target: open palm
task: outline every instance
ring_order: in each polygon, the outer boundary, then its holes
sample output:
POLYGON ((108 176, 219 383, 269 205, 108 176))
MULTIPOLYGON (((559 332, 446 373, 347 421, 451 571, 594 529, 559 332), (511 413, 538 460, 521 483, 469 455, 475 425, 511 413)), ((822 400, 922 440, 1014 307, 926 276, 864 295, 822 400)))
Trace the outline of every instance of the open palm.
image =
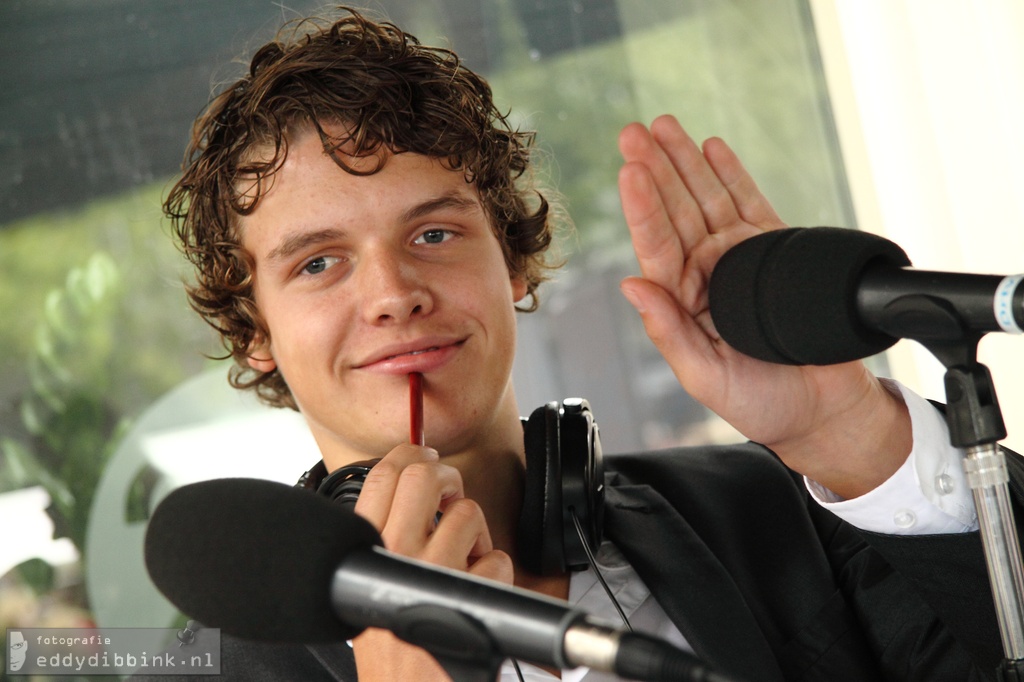
MULTIPOLYGON (((622 291, 640 312, 648 334, 687 392, 725 419, 747 437, 770 446, 784 457, 788 445, 810 437, 861 402, 877 394, 878 381, 858 362, 822 367, 800 367, 772 364, 748 357, 731 348, 716 332, 708 308, 707 282, 719 258, 733 245, 762 232, 786 227, 731 149, 720 139, 712 138, 699 148, 673 117, 664 116, 654 120, 649 129, 639 124, 628 125, 620 134, 620 149, 625 162, 619 176, 620 195, 642 276, 623 280, 622 291)), ((788 462, 800 471, 800 462, 788 462)))

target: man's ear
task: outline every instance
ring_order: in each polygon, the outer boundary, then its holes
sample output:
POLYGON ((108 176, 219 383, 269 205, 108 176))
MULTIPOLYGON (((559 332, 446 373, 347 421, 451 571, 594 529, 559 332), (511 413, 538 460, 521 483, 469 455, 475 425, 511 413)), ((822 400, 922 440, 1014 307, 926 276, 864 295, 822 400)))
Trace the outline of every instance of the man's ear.
POLYGON ((511 280, 513 300, 516 304, 526 297, 528 290, 528 286, 526 280, 520 276, 513 276, 511 280))
POLYGON ((265 340, 261 335, 257 335, 249 345, 247 356, 247 361, 250 367, 258 371, 265 373, 269 373, 275 370, 277 366, 270 349, 270 343, 265 340))

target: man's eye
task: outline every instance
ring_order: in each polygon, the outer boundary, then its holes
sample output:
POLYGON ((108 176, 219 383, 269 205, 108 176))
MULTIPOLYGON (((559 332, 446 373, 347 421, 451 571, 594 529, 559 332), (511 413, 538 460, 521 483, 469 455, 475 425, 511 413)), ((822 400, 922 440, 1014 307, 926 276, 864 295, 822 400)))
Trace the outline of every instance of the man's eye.
POLYGON ((440 229, 433 229, 423 232, 415 241, 415 243, 437 244, 441 243, 450 238, 451 234, 448 230, 440 229))
POLYGON ((323 256, 310 260, 303 268, 303 273, 312 275, 319 274, 336 264, 340 259, 336 257, 323 256))

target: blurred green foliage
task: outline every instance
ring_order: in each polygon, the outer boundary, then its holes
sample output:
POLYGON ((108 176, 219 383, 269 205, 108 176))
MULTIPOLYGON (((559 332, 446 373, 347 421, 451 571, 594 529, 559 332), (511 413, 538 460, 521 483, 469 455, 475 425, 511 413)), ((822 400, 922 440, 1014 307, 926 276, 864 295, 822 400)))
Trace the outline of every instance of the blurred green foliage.
MULTIPOLYGON (((55 538, 67 537, 84 552, 87 523, 94 493, 106 463, 132 419, 153 400, 197 371, 204 362, 200 349, 213 349, 212 338, 186 305, 180 282, 180 257, 163 230, 159 204, 160 187, 154 186, 92 203, 78 210, 54 212, 0 227, 0 335, 4 379, 0 391, 0 492, 39 484, 49 493, 55 538)), ((22 580, 39 592, 48 590, 54 573, 38 570, 37 562, 26 562, 19 570, 22 580)))
POLYGON ((7 437, 0 438, 0 450, 5 456, 8 487, 42 484, 52 500, 51 516, 56 526, 55 537, 69 537, 79 549, 84 548, 86 524, 93 491, 125 419, 107 402, 111 391, 109 367, 115 362, 117 352, 112 321, 120 295, 119 269, 107 253, 95 252, 83 266, 70 269, 64 286, 50 290, 46 296, 41 316, 31 336, 33 343, 26 365, 30 388, 19 400, 19 413, 28 438, 22 441, 7 437))
POLYGON ((54 304, 55 290, 66 289, 65 296, 81 297, 87 289, 71 280, 90 272, 96 278, 99 266, 85 269, 93 253, 102 252, 117 274, 120 290, 107 304, 103 315, 107 322, 79 339, 77 352, 67 354, 65 370, 77 376, 88 377, 102 357, 106 385, 114 387, 107 397, 114 410, 130 415, 186 376, 200 363, 194 357, 211 346, 211 339, 189 309, 181 285, 183 263, 164 228, 159 200, 165 184, 156 184, 92 202, 80 208, 43 213, 21 221, 0 226, 0 317, 5 321, 0 327, 0 369, 4 378, 0 420, 5 425, 18 395, 29 389, 24 360, 41 350, 40 321, 66 312, 54 304))

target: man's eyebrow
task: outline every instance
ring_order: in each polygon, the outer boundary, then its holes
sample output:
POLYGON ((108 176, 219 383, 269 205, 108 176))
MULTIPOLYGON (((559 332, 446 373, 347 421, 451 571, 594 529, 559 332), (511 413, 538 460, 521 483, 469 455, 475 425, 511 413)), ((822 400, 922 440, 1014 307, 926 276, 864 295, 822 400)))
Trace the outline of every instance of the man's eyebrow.
POLYGON ((288 236, 279 244, 267 254, 267 260, 271 262, 285 260, 310 246, 343 238, 347 232, 339 229, 330 228, 309 232, 300 232, 288 236))
MULTIPOLYGON (((267 260, 272 262, 286 260, 296 253, 310 246, 341 239, 347 234, 345 230, 334 228, 327 228, 309 232, 298 232, 287 237, 267 254, 267 260)), ((481 209, 480 202, 471 197, 456 191, 452 191, 416 204, 405 211, 401 216, 402 222, 411 222, 437 211, 451 209, 461 212, 468 212, 481 209)))
POLYGON ((402 215, 402 221, 409 222, 416 220, 438 210, 453 209, 462 212, 468 212, 481 208, 480 202, 465 194, 455 191, 451 191, 435 198, 427 200, 409 208, 402 215))

